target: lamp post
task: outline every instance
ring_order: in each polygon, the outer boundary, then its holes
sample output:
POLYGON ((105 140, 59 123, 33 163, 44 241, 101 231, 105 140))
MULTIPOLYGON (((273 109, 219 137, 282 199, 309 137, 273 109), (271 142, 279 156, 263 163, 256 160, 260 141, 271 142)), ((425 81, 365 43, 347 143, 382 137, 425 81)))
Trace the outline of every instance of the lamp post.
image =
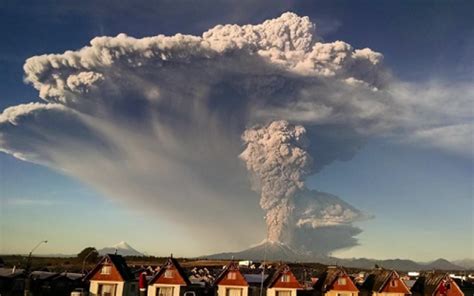
POLYGON ((44 241, 40 241, 29 253, 27 260, 26 268, 25 272, 29 274, 31 266, 32 256, 33 252, 42 244, 45 243, 45 244, 49 241, 45 240, 42 240, 44 241))
POLYGON ((30 274, 31 265, 32 257, 33 252, 42 244, 44 243, 45 244, 49 241, 45 240, 42 240, 44 241, 40 241, 29 253, 27 260, 25 271, 25 285, 24 294, 25 296, 29 296, 30 294, 30 287, 31 283, 30 274))
POLYGON ((98 252, 96 251, 98 250, 94 249, 92 250, 87 254, 83 260, 82 265, 82 274, 85 275, 85 264, 87 259, 91 254, 96 253, 98 252))

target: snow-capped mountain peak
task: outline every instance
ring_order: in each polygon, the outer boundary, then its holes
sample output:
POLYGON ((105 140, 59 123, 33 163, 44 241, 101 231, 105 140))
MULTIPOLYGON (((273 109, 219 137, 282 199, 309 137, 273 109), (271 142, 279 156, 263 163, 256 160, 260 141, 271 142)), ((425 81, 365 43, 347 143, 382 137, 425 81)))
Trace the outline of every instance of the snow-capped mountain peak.
POLYGON ((124 241, 122 241, 112 246, 113 247, 119 249, 133 249, 129 244, 124 241))
POLYGON ((100 255, 109 254, 113 254, 117 253, 118 255, 127 256, 144 256, 144 254, 138 251, 132 247, 126 242, 122 241, 110 247, 105 247, 99 250, 98 251, 100 255))

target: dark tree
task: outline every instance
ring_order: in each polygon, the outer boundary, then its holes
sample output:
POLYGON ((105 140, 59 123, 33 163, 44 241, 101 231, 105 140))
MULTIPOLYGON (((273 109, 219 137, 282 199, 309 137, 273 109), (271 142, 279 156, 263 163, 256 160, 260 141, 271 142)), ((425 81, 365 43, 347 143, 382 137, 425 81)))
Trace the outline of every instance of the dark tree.
POLYGON ((84 249, 77 255, 78 260, 80 260, 80 262, 83 262, 85 258, 86 260, 86 262, 89 263, 95 263, 97 260, 99 256, 98 251, 93 247, 88 247, 84 249))

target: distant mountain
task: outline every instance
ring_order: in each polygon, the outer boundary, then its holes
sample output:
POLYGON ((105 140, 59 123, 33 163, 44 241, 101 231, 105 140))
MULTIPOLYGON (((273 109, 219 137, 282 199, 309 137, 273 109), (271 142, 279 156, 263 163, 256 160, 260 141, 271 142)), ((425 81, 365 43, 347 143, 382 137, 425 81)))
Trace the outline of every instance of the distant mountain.
POLYGON ((387 269, 392 269, 399 270, 410 271, 423 270, 422 266, 418 263, 411 260, 405 259, 393 259, 381 260, 361 258, 347 259, 341 259, 333 258, 337 260, 337 264, 355 268, 370 269, 377 265, 387 269))
POLYGON ((138 251, 132 247, 127 243, 123 241, 111 247, 107 247, 97 250, 100 255, 110 254, 114 254, 116 253, 123 256, 144 256, 144 254, 138 251))
POLYGON ((381 260, 360 258, 356 259, 341 259, 333 258, 337 259, 337 263, 349 267, 361 268, 368 269, 373 268, 376 264, 380 266, 388 269, 392 269, 406 271, 438 270, 462 270, 465 268, 452 263, 447 260, 443 259, 438 259, 432 262, 425 263, 421 262, 416 262, 411 260, 405 259, 391 259, 381 260))
POLYGON ((440 258, 432 262, 424 264, 425 268, 426 269, 445 270, 459 270, 464 269, 464 268, 458 265, 454 264, 449 261, 445 259, 440 258))
POLYGON ((262 261, 263 260, 269 260, 274 261, 278 260, 293 261, 314 261, 314 257, 303 254, 293 249, 285 244, 277 242, 271 242, 265 241, 260 244, 256 245, 242 251, 221 253, 204 256, 202 257, 209 259, 246 259, 262 261))
POLYGON ((474 259, 465 258, 467 259, 457 260, 453 261, 453 263, 466 269, 470 270, 474 270, 474 259))
POLYGON ((238 252, 231 252, 214 254, 202 257, 210 259, 230 259, 255 260, 259 261, 264 260, 276 261, 281 260, 289 262, 315 262, 330 265, 336 264, 348 267, 366 269, 370 269, 377 265, 388 269, 392 269, 404 271, 441 270, 463 270, 463 267, 452 263, 444 259, 438 259, 432 262, 422 263, 406 259, 393 259, 381 260, 362 258, 354 258, 350 259, 322 256, 317 256, 310 254, 301 253, 285 244, 276 242, 264 242, 260 244, 238 252))

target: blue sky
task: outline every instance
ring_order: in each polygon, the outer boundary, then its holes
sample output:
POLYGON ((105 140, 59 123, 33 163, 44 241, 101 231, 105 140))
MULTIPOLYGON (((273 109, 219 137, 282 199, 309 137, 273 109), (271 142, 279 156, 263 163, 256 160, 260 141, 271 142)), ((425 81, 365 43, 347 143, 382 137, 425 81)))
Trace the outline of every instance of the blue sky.
MULTIPOLYGON (((474 6, 472 1, 320 1, 286 1, 282 3, 243 1, 205 2, 198 5, 196 1, 132 2, 124 1, 112 8, 108 2, 87 1, 81 6, 67 1, 57 4, 52 1, 39 4, 27 1, 18 4, 12 1, 0 5, 0 28, 3 40, 0 49, 0 109, 19 104, 39 100, 37 90, 23 82, 23 63, 30 56, 48 53, 59 53, 87 45, 92 38, 103 35, 113 36, 123 32, 135 37, 180 33, 199 34, 212 26, 223 23, 254 24, 289 11, 308 17, 320 27, 324 41, 344 40, 357 48, 368 47, 383 54, 387 65, 398 79, 409 82, 442 81, 447 84, 463 81, 471 82, 473 77, 474 25, 470 14, 474 6)), ((349 161, 336 161, 308 180, 308 186, 335 194, 364 211, 374 215, 373 219, 359 223, 363 231, 358 237, 360 246, 336 252, 337 257, 408 258, 417 260, 474 258, 474 243, 473 164, 471 158, 450 154, 435 148, 406 146, 382 139, 370 141, 349 161)), ((124 240, 139 250, 156 255, 174 254, 189 256, 221 251, 199 238, 199 233, 191 233, 158 215, 145 215, 103 194, 73 178, 46 167, 22 161, 3 153, 0 157, 0 253, 25 253, 40 240, 49 239, 49 243, 37 253, 75 253, 87 246, 103 247, 124 240)), ((224 242, 219 248, 244 249, 243 241, 224 242)), ((244 239, 247 245, 259 236, 244 239)))

